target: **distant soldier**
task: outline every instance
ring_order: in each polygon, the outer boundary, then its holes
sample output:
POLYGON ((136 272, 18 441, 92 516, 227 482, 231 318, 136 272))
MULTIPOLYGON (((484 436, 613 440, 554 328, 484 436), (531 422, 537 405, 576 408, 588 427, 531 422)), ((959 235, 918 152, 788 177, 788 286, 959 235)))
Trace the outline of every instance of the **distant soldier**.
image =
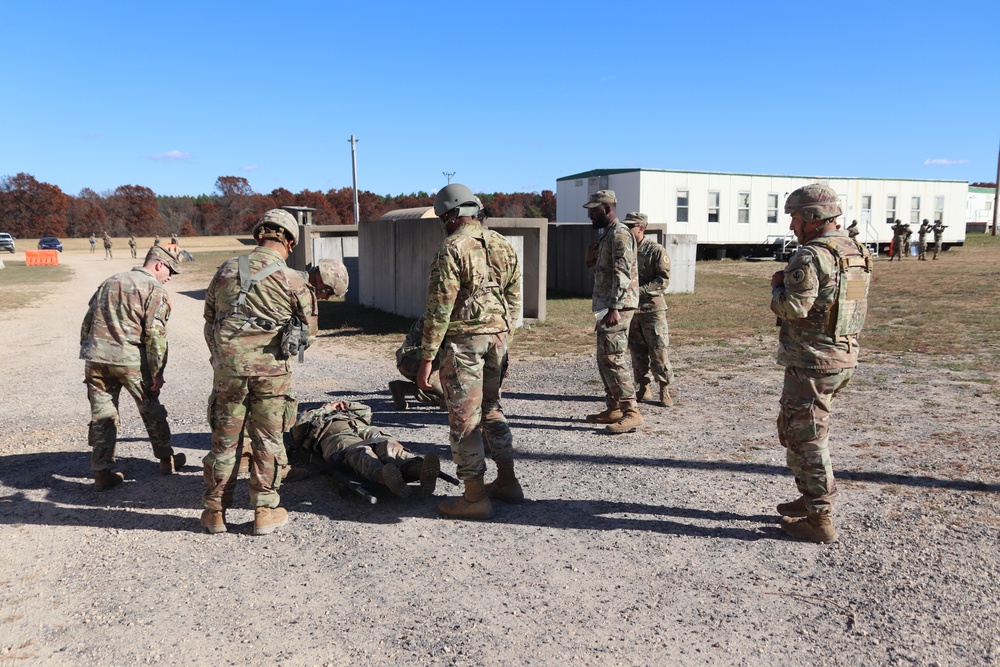
POLYGON ((447 518, 484 520, 493 517, 492 499, 515 504, 524 501, 523 489, 515 475, 512 434, 500 404, 502 365, 521 301, 521 273, 515 249, 501 234, 483 227, 480 217, 484 215, 479 201, 467 186, 453 182, 437 192, 433 207, 447 234, 431 263, 422 342, 422 356, 416 382, 425 392, 434 388, 430 381, 434 361, 440 355, 440 379, 449 412, 450 446, 458 477, 464 484, 464 495, 439 504, 439 512, 447 518), (497 478, 487 486, 484 482, 487 455, 497 464, 497 478))
POLYGON ((940 251, 941 252, 943 231, 948 227, 943 224, 942 220, 936 220, 932 228, 934 236, 934 242, 935 246, 934 250, 933 259, 936 260, 940 251))
POLYGON ((623 222, 631 231, 637 242, 637 260, 639 288, 639 305, 630 325, 628 341, 636 387, 637 400, 651 400, 649 370, 659 387, 658 404, 664 407, 673 406, 673 401, 669 389, 673 374, 668 355, 669 335, 665 294, 670 279, 670 260, 665 248, 644 234, 649 220, 645 213, 629 212, 623 222))
POLYGON ((847 228, 847 232, 850 238, 854 239, 858 236, 860 231, 857 220, 852 220, 852 222, 847 228))
POLYGON ((150 249, 143 265, 105 280, 91 299, 82 327, 80 357, 86 361, 85 378, 91 410, 88 440, 93 452, 92 461, 96 490, 106 490, 119 484, 125 479, 121 473, 113 472, 119 418, 118 407, 120 393, 123 387, 133 397, 150 438, 154 455, 160 460, 160 474, 169 474, 186 463, 185 454, 174 454, 166 410, 159 400, 167 357, 166 326, 171 310, 168 294, 162 285, 180 271, 178 258, 164 249, 150 249))
POLYGON ((338 401, 327 403, 320 408, 300 413, 291 431, 291 436, 296 445, 328 462, 345 464, 363 479, 383 485, 398 497, 408 497, 410 492, 408 482, 419 480, 423 496, 432 496, 440 469, 439 457, 434 453, 418 456, 407 449, 389 433, 371 425, 372 410, 363 403, 338 401))
POLYGON ((919 249, 918 260, 926 261, 927 241, 927 237, 932 228, 928 220, 924 219, 918 231, 918 237, 919 249))
POLYGON ((132 259, 137 257, 137 248, 136 241, 134 235, 130 235, 128 242, 132 259))
POLYGON ((814 183, 791 192, 785 204, 785 212, 793 217, 790 226, 800 245, 784 269, 771 276, 771 310, 778 316, 780 328, 777 363, 785 367, 777 428, 780 443, 786 448, 787 466, 792 470, 800 497, 777 506, 783 530, 794 537, 822 543, 834 542, 838 537, 832 522, 832 509, 837 490, 829 453, 828 437, 833 398, 848 385, 859 359, 858 337, 865 321, 872 260, 867 248, 836 228, 836 217, 842 214, 837 194, 828 187, 814 183))
POLYGON ((161 241, 159 235, 156 235, 154 238, 153 247, 157 247, 161 246, 161 241))
POLYGON ((905 240, 909 231, 909 226, 903 224, 898 218, 892 228, 893 232, 892 253, 890 257, 890 261, 898 257, 900 261, 905 254, 904 248, 905 240))
POLYGON ((598 319, 596 326, 596 356, 598 369, 605 389, 606 410, 585 416, 586 422, 607 424, 606 432, 616 434, 631 432, 644 423, 639 411, 632 375, 627 363, 628 355, 628 334, 631 322, 639 303, 639 289, 635 238, 616 216, 616 194, 610 190, 600 190, 592 194, 585 207, 594 229, 600 230, 598 241, 587 249, 585 261, 594 274, 594 285, 592 295, 592 309, 598 319))
POLYGON ((103 237, 103 244, 105 251, 105 259, 113 259, 112 250, 112 241, 107 231, 105 231, 103 237))
POLYGON ((171 235, 171 239, 170 243, 176 246, 178 243, 178 235, 175 233, 171 235))
POLYGON ((254 508, 254 535, 268 534, 287 523, 288 512, 279 506, 279 487, 288 464, 282 434, 291 423, 297 402, 292 387, 292 376, 289 358, 299 349, 308 346, 317 331, 315 296, 304 275, 284 263, 298 242, 298 222, 286 211, 272 208, 254 225, 253 234, 257 246, 251 253, 223 262, 206 290, 204 313, 206 338, 214 371, 213 389, 209 401, 209 417, 213 448, 203 460, 205 487, 201 525, 211 534, 226 532, 225 510, 232 506, 237 477, 237 450, 242 446, 244 429, 250 443, 253 463, 249 480, 251 504, 254 508))
POLYGON ((95 236, 92 232, 89 238, 90 250, 91 254, 94 254, 96 251, 96 240, 95 236))

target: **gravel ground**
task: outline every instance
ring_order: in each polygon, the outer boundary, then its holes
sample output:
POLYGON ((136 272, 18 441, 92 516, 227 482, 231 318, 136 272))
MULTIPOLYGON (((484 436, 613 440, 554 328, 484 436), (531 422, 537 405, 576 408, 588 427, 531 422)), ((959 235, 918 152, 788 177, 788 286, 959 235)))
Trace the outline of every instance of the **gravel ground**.
MULTIPOLYGON (((520 506, 498 505, 492 522, 458 522, 437 518, 436 504, 455 489, 442 482, 434 498, 401 500, 382 493, 376 506, 339 495, 324 475, 282 487, 282 504, 292 513, 288 525, 271 536, 254 537, 245 481, 241 481, 229 533, 211 537, 200 530, 201 458, 211 445, 204 414, 211 381, 201 322, 203 285, 172 280, 171 357, 163 399, 171 415, 176 447, 194 463, 172 477, 160 476, 133 404, 123 402, 119 463, 128 483, 105 493, 93 492, 86 438, 87 408, 77 336, 88 298, 102 279, 131 262, 64 253, 77 278, 30 308, 4 314, 0 329, 4 366, 0 395, 0 555, 7 565, 0 579, 0 664, 326 665, 485 664, 564 665, 969 665, 1000 664, 1000 602, 997 585, 1000 538, 997 396, 982 379, 998 380, 997 369, 977 370, 966 359, 865 353, 854 382, 835 407, 832 444, 841 493, 835 516, 842 541, 828 546, 792 541, 779 531, 774 505, 797 495, 774 432, 781 373, 770 357, 775 340, 674 348, 677 403, 674 408, 643 407, 646 423, 637 433, 611 437, 582 422, 583 414, 601 409, 600 386, 592 356, 518 359, 516 347, 503 403, 514 432, 518 471, 529 501, 520 506)), ((395 411, 385 386, 396 373, 390 356, 327 334, 295 369, 295 385, 304 408, 341 396, 370 403, 380 424, 420 452, 437 451, 449 473, 446 414, 429 408, 395 411)))

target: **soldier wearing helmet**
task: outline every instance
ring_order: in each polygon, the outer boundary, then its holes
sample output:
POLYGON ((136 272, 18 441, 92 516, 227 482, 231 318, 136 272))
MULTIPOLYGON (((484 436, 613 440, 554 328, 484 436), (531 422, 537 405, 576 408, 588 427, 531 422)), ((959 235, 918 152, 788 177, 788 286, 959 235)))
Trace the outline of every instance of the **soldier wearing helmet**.
POLYGON ((297 402, 291 386, 292 375, 287 354, 282 349, 282 331, 293 325, 305 330, 309 340, 316 334, 316 298, 304 275, 284 263, 298 241, 298 224, 294 217, 283 209, 268 210, 252 228, 257 247, 249 254, 223 262, 208 286, 205 298, 205 334, 214 370, 213 390, 209 400, 209 416, 213 449, 203 460, 206 488, 201 525, 210 533, 226 532, 225 511, 232 505, 237 476, 237 459, 244 432, 249 438, 253 464, 250 477, 250 499, 255 511, 254 535, 268 534, 287 522, 287 511, 279 506, 278 488, 288 467, 282 433, 293 421, 297 402))
POLYGON ((867 249, 838 227, 836 220, 842 213, 836 193, 825 185, 813 184, 795 190, 786 201, 785 212, 792 216, 790 227, 801 245, 783 269, 772 276, 771 310, 778 316, 780 328, 777 363, 786 367, 777 425, 779 440, 786 449, 787 466, 793 471, 800 498, 777 506, 783 530, 794 537, 827 544, 839 538, 832 522, 832 506, 837 491, 827 444, 833 398, 849 383, 858 360, 858 338, 866 316, 872 259, 867 249))
POLYGON ((501 235, 481 226, 482 205, 467 186, 455 183, 440 189, 433 205, 448 234, 431 263, 417 386, 427 392, 435 389, 430 381, 431 368, 440 351, 440 383, 449 412, 450 444, 458 476, 464 483, 464 495, 440 504, 439 511, 448 518, 489 519, 493 514, 491 498, 511 503, 522 503, 525 496, 514 473, 512 435, 500 406, 500 387, 508 337, 521 306, 521 275, 517 256, 511 244, 501 235), (487 486, 484 482, 486 451, 497 464, 497 478, 487 486))
POLYGON ((347 293, 349 285, 349 275, 346 266, 337 259, 320 259, 315 266, 309 268, 307 272, 309 284, 314 288, 317 298, 325 300, 333 296, 342 297, 347 293))

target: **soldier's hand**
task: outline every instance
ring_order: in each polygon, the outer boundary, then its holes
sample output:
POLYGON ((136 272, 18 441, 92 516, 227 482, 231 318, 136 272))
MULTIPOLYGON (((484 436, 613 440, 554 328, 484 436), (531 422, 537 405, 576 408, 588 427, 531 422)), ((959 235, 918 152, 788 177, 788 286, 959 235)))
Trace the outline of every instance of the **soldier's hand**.
POLYGON ((431 390, 434 388, 430 385, 429 381, 432 368, 432 361, 428 360, 422 360, 419 367, 416 382, 421 389, 427 390, 431 390))
POLYGON ((616 309, 609 309, 607 314, 602 321, 602 325, 606 327, 612 327, 617 325, 621 320, 620 311, 616 309))
POLYGON ((588 247, 587 252, 586 250, 585 260, 587 264, 595 263, 596 259, 596 252, 597 248, 596 244, 588 247))
POLYGON ((161 389, 165 382, 163 376, 160 376, 153 379, 150 385, 150 391, 157 392, 161 389))
POLYGON ((771 289, 775 288, 784 284, 784 270, 780 270, 775 272, 772 276, 771 281, 771 289))

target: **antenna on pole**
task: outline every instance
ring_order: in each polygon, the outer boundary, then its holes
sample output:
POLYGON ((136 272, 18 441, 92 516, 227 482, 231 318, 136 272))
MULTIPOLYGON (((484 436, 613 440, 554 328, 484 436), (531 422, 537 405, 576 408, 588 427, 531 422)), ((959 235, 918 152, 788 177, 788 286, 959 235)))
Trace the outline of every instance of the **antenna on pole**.
POLYGON ((359 224, 359 203, 357 179, 356 145, 358 143, 358 139, 352 134, 348 141, 351 143, 352 161, 353 187, 353 198, 354 220, 354 224, 359 224))
POLYGON ((446 176, 447 180, 447 184, 451 185, 450 184, 450 179, 454 176, 456 172, 452 171, 451 172, 443 171, 442 174, 446 176))

